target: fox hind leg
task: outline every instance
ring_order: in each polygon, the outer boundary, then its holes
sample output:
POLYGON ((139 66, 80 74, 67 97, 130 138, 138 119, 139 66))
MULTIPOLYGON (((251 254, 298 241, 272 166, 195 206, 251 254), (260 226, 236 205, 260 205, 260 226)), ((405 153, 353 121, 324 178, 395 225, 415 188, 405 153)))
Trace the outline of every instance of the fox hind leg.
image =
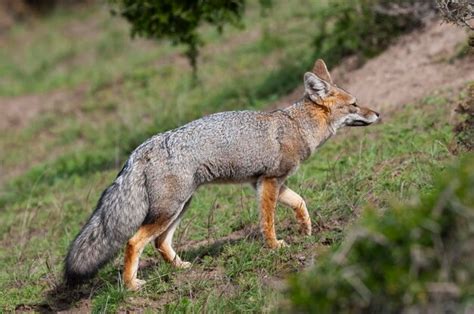
POLYGON ((141 226, 132 238, 128 242, 125 251, 125 255, 123 277, 124 283, 127 289, 134 291, 139 290, 145 283, 145 281, 137 279, 137 274, 140 256, 144 248, 156 235, 165 232, 171 222, 166 219, 159 219, 154 223, 141 226))
MULTIPOLYGON (((145 246, 154 239, 162 237, 161 238, 166 239, 168 235, 164 235, 168 230, 171 231, 170 236, 170 241, 173 234, 174 229, 177 224, 173 225, 178 219, 186 206, 187 202, 180 203, 180 202, 167 198, 168 199, 163 199, 162 204, 167 204, 168 206, 155 207, 149 210, 154 212, 154 221, 142 225, 132 238, 128 242, 125 251, 125 255, 123 277, 125 285, 129 290, 138 290, 145 282, 142 280, 137 279, 137 274, 140 256, 145 246)), ((170 253, 175 251, 170 252, 166 246, 165 252, 170 253)))
POLYGON ((300 226, 301 232, 306 235, 311 235, 312 228, 311 224, 311 220, 307 209, 306 204, 302 197, 292 190, 286 186, 282 186, 279 193, 278 201, 294 210, 296 218, 300 226))

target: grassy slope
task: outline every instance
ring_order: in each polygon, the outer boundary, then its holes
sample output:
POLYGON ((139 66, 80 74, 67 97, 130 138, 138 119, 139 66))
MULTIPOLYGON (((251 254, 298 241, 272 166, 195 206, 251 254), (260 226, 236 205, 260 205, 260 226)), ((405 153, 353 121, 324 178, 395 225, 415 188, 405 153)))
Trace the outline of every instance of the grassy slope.
MULTIPOLYGON (((200 71, 200 85, 192 87, 188 65, 177 55, 178 48, 141 41, 129 42, 126 25, 110 19, 105 11, 95 12, 91 10, 65 15, 58 14, 35 26, 35 32, 19 27, 8 36, 0 52, 0 67, 4 74, 0 80, 0 96, 14 96, 36 93, 47 95, 59 91, 83 91, 63 107, 40 114, 24 130, 12 129, 0 138, 0 161, 5 168, 40 163, 8 184, 0 201, 0 309, 11 310, 21 304, 26 308, 46 304, 55 310, 80 297, 91 297, 93 310, 110 310, 119 308, 218 309, 259 311, 273 306, 280 295, 275 288, 284 276, 311 263, 319 247, 337 242, 341 239, 345 225, 357 216, 363 206, 370 204, 382 209, 393 199, 408 198, 431 188, 427 179, 451 157, 447 149, 452 130, 448 124, 449 100, 433 97, 417 104, 411 104, 390 114, 383 124, 365 129, 348 130, 331 141, 292 178, 289 185, 305 197, 311 210, 316 235, 306 239, 296 235, 296 228, 291 212, 282 208, 278 210, 277 231, 292 247, 277 252, 264 249, 257 232, 258 218, 252 189, 242 186, 212 186, 198 192, 176 235, 176 242, 185 246, 182 256, 195 263, 190 271, 177 271, 162 262, 151 246, 146 249, 143 259, 151 265, 142 269, 139 276, 149 281, 143 291, 134 294, 123 291, 119 277, 122 255, 109 265, 88 285, 73 295, 57 295, 53 289, 60 280, 63 258, 69 244, 89 214, 102 190, 110 183, 129 151, 151 134, 171 128, 210 112, 241 108, 261 108, 293 88, 311 62, 311 10, 306 6, 278 4, 269 18, 260 18, 257 9, 252 9, 246 20, 247 28, 242 31, 230 29, 221 38, 213 29, 205 30, 210 44, 203 52, 200 71), (232 240, 223 243, 214 241, 232 233, 232 240)), ((88 306, 88 301, 79 301, 79 306, 88 306)))

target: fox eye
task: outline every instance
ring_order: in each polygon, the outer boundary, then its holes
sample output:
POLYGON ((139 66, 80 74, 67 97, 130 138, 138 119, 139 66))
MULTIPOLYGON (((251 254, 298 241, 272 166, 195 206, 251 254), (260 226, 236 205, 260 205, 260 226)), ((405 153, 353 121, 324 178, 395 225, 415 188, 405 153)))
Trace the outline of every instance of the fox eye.
POLYGON ((357 113, 358 109, 358 107, 356 103, 351 103, 349 108, 348 109, 350 113, 357 113))

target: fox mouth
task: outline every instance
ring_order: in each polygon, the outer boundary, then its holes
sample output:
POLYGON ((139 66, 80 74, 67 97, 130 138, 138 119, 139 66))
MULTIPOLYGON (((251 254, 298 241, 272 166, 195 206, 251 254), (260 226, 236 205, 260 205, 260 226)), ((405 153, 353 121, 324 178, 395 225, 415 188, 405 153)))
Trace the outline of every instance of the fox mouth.
POLYGON ((371 124, 372 123, 367 121, 361 120, 355 120, 351 122, 350 122, 345 125, 353 127, 363 126, 367 126, 371 124))

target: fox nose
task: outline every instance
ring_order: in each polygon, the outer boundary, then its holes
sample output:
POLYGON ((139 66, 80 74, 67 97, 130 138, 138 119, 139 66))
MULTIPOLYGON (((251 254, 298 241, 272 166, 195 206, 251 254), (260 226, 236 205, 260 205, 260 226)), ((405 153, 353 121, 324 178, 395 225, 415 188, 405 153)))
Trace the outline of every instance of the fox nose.
POLYGON ((374 112, 378 119, 380 116, 380 114, 379 113, 374 111, 374 112))

